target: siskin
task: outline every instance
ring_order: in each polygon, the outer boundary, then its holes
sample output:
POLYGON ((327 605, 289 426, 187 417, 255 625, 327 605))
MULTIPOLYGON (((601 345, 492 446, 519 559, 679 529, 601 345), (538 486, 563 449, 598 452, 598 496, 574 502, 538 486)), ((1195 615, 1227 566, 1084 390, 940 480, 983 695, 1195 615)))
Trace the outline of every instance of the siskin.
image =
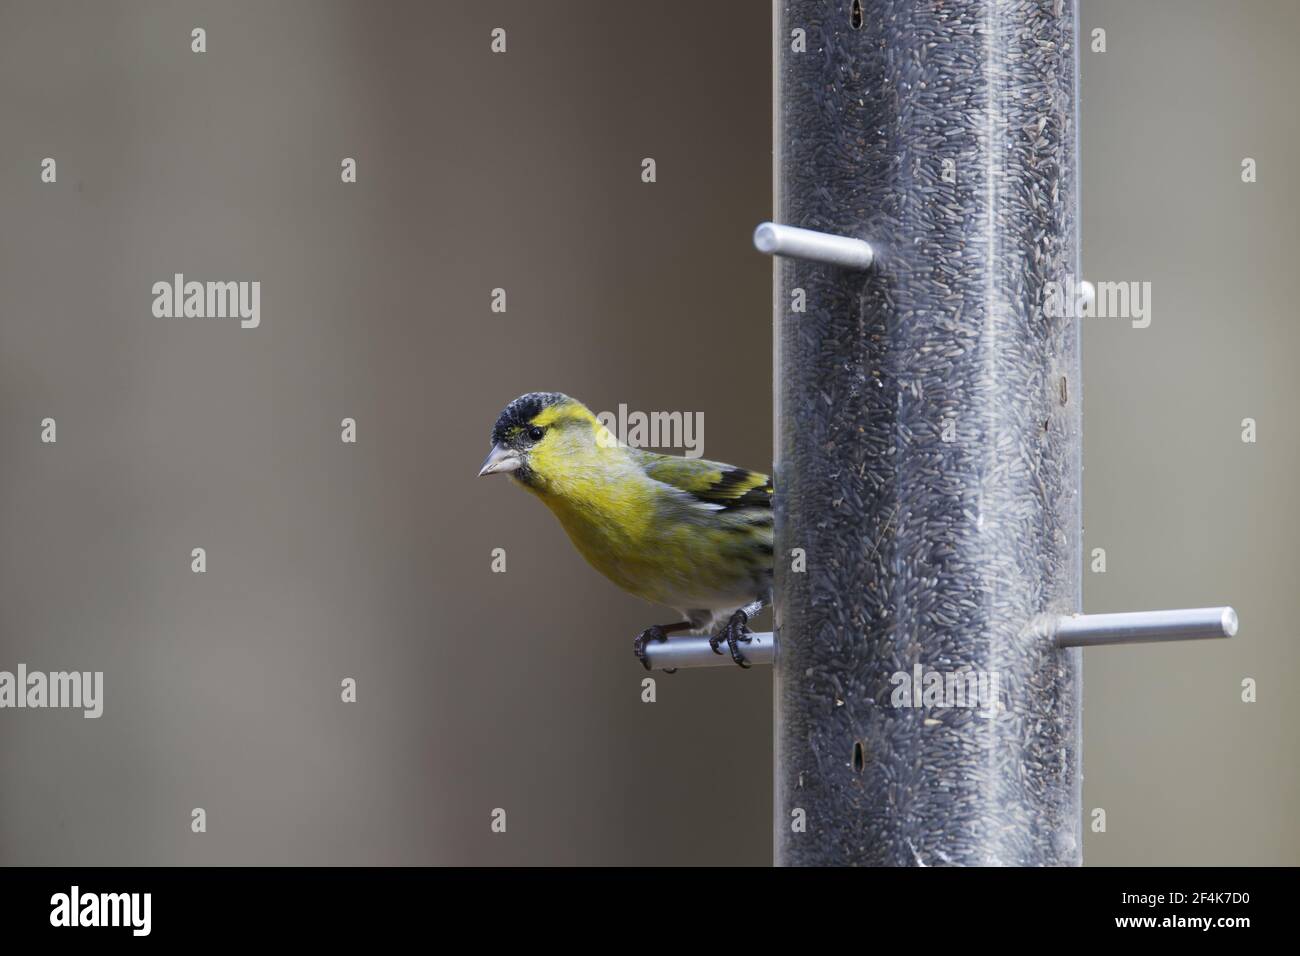
POLYGON ((748 621, 772 600, 773 542, 772 486, 768 476, 722 463, 657 454, 622 444, 583 404, 563 394, 534 392, 515 399, 501 413, 491 433, 492 447, 478 475, 505 473, 539 497, 554 513, 578 551, 597 570, 630 594, 676 609, 683 620, 645 629, 633 642, 637 658, 649 669, 645 646, 676 632, 711 632, 709 644, 717 654, 724 642, 737 665, 749 667, 739 645, 751 642, 748 621))

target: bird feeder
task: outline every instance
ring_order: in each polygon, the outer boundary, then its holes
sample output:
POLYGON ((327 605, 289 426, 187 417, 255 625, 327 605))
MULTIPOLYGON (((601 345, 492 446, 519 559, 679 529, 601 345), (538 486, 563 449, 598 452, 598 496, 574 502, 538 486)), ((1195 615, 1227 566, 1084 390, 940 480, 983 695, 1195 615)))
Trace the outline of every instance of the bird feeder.
MULTIPOLYGON (((1080 309, 1046 309, 1048 294, 1078 276, 1077 31, 1074 0, 778 0, 774 4, 774 221, 757 227, 755 247, 774 256, 776 511, 775 635, 758 635, 755 654, 775 661, 775 861, 787 865, 1076 865, 1081 863, 1082 646, 1234 635, 1238 624, 1231 607, 1082 616, 1080 309)), ((703 641, 650 648, 652 666, 687 666, 719 660, 703 641)))

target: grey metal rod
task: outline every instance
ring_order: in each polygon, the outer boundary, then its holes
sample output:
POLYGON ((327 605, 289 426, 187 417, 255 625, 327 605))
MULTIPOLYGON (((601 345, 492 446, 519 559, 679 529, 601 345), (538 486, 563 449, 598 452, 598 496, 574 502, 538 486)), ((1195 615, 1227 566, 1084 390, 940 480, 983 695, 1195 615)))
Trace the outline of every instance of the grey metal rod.
POLYGON ((771 255, 817 261, 853 270, 863 271, 870 268, 874 260, 874 251, 869 243, 862 240, 764 221, 754 231, 753 242, 758 251, 771 255))
POLYGON ((1205 639, 1230 638, 1238 632, 1238 617, 1234 609, 1230 606, 1189 609, 1078 615, 1059 617, 1054 641, 1058 647, 1076 647, 1205 639))
MULTIPOLYGON (((651 643, 646 646, 646 655, 653 669, 725 666, 736 667, 725 645, 720 646, 721 655, 713 653, 706 637, 687 636, 683 637, 671 637, 665 642, 651 643)), ((773 664, 775 645, 772 632, 756 632, 751 635, 751 643, 741 645, 742 654, 752 665, 773 664)))

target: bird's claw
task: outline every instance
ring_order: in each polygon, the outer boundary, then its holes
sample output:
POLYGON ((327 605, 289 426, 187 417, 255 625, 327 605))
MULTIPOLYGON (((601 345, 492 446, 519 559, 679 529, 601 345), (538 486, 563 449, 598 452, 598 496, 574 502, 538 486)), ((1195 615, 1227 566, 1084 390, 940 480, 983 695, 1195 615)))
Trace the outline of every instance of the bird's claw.
POLYGON ((748 669, 753 665, 744 658, 738 645, 742 643, 747 644, 752 642, 751 633, 748 628, 748 615, 742 610, 737 610, 719 632, 709 637, 709 644, 714 653, 721 655, 720 645, 725 640, 733 660, 741 668, 748 669))
MULTIPOLYGON (((634 640, 634 650, 637 658, 648 672, 652 669, 645 647, 647 642, 651 641, 660 642, 666 642, 668 638, 667 634, 661 626, 655 625, 642 631, 634 640)), ((665 668, 665 673, 674 673, 677 668, 665 668)))

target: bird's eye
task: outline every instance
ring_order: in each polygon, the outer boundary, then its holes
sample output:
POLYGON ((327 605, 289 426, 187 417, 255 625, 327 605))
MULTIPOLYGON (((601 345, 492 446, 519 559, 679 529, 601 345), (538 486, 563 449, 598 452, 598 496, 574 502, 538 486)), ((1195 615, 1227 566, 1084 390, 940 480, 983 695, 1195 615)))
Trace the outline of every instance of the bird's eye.
POLYGON ((541 440, 544 434, 544 428, 537 426, 531 426, 527 433, 530 440, 535 442, 541 440))

